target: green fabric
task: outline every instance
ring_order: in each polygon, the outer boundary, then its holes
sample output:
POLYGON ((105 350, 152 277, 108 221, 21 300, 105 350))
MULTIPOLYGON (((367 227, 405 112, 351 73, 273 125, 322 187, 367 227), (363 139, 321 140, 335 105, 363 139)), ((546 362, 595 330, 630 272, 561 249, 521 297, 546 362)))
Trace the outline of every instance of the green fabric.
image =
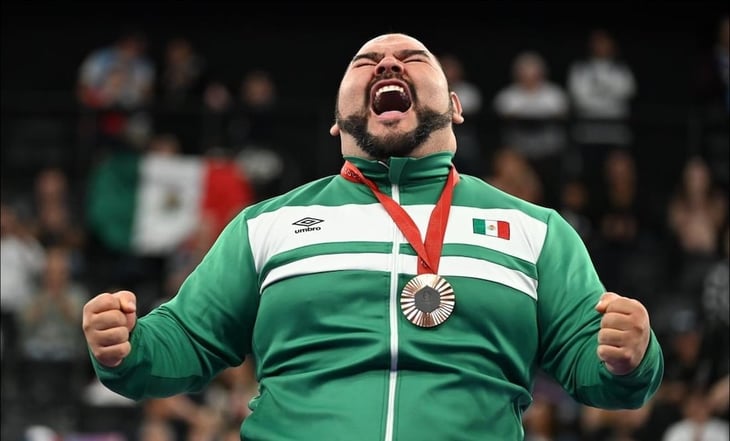
POLYGON ((129 252, 131 248, 131 241, 137 195, 136 191, 139 179, 139 164, 141 156, 135 152, 120 152, 114 153, 94 168, 89 179, 89 193, 87 197, 87 224, 90 230, 110 249, 121 252, 129 252))
MULTIPOLYGON (((416 268, 400 268, 399 259, 415 259, 412 247, 398 238, 396 226, 362 223, 363 213, 380 214, 376 199, 367 188, 338 176, 325 177, 280 196, 248 207, 230 224, 175 298, 139 320, 132 334, 132 352, 118 368, 108 369, 94 363, 99 378, 113 390, 136 399, 199 390, 224 367, 238 365, 249 352, 255 357, 261 394, 251 402, 252 412, 241 429, 246 441, 333 440, 362 441, 460 440, 502 441, 523 439, 521 416, 530 403, 534 374, 539 367, 555 377, 575 399, 587 404, 610 408, 635 407, 645 402, 659 386, 663 368, 661 349, 654 338, 640 367, 625 377, 612 376, 595 356, 600 315, 593 309, 604 289, 578 236, 555 211, 524 202, 502 192, 474 177, 462 175, 453 197, 454 208, 518 215, 528 223, 513 222, 510 241, 472 233, 472 215, 460 220, 453 209, 449 223, 473 243, 446 243, 442 258, 464 258, 465 265, 492 270, 494 280, 477 275, 448 276, 457 298, 453 316, 435 328, 420 328, 410 323, 400 311, 397 296, 416 268), (319 219, 318 229, 295 234, 296 221, 307 217, 319 219), (522 258, 510 246, 524 240, 522 258), (370 226, 380 232, 375 240, 367 240, 370 226), (527 288, 531 279, 538 286, 533 294, 527 288), (524 281, 513 287, 509 280, 524 281)), ((453 156, 439 153, 422 159, 393 158, 388 165, 353 158, 353 163, 404 206, 435 203, 443 187, 453 156)))

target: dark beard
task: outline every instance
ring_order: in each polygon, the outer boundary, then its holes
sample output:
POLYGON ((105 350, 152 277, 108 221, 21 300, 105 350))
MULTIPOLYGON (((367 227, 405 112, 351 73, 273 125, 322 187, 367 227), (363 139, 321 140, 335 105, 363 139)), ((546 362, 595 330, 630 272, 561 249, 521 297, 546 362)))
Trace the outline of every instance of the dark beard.
POLYGON ((452 115, 451 105, 448 111, 441 114, 429 109, 420 108, 416 109, 418 125, 413 131, 402 134, 389 135, 381 138, 375 137, 367 131, 367 113, 353 115, 343 120, 338 109, 336 112, 336 121, 341 131, 353 136, 357 144, 363 152, 376 159, 383 160, 392 157, 407 157, 418 147, 426 141, 432 132, 446 127, 451 123, 452 115))

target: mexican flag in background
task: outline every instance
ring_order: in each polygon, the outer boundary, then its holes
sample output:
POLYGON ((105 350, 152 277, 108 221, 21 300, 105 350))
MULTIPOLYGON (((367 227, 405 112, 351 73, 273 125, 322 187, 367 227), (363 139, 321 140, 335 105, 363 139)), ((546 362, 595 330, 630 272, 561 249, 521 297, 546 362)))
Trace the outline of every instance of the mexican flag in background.
POLYGON ((120 152, 112 155, 96 167, 90 178, 88 190, 87 210, 89 227, 102 243, 111 250, 143 256, 163 256, 172 252, 192 235, 204 219, 211 221, 216 234, 220 233, 229 220, 243 208, 253 202, 254 197, 252 188, 242 173, 232 160, 192 155, 172 155, 153 153, 120 152))

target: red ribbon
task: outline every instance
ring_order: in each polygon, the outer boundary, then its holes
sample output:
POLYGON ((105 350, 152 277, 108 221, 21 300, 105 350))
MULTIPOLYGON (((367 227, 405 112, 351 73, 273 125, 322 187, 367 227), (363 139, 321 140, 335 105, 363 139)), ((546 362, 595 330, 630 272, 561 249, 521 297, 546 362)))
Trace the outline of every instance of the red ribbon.
POLYGON ((367 185, 394 221, 419 256, 419 263, 417 269, 417 274, 431 273, 437 275, 445 233, 452 201, 453 190, 458 180, 458 174, 452 165, 444 188, 430 216, 425 241, 421 242, 421 235, 416 224, 406 211, 395 201, 390 197, 382 192, 373 181, 365 177, 359 169, 349 161, 345 161, 340 174, 349 181, 367 185))

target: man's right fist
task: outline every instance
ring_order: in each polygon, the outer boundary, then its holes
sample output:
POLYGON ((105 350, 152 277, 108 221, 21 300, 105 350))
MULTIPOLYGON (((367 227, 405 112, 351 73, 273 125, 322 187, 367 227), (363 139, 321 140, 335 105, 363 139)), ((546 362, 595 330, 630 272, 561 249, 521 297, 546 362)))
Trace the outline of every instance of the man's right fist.
POLYGON ((125 357, 131 352, 131 346, 129 340, 130 334, 136 322, 136 297, 131 291, 119 291, 114 293, 102 293, 88 301, 83 308, 83 332, 93 355, 103 366, 114 367, 120 364, 125 357))

